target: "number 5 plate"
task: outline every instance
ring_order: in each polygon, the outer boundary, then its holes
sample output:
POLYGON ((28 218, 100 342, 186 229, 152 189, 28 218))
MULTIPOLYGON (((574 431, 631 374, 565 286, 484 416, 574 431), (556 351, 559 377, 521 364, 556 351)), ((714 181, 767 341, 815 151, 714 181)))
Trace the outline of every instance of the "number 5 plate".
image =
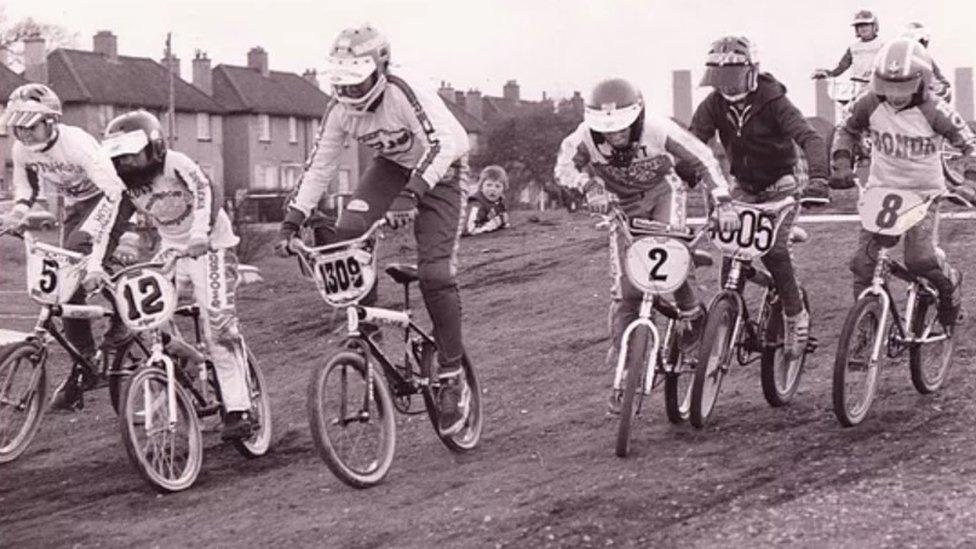
POLYGON ((661 237, 646 237, 635 241, 627 250, 625 267, 628 277, 633 285, 644 292, 654 294, 673 292, 687 279, 691 262, 690 253, 685 245, 675 240, 661 237))
POLYGON ((26 269, 28 292, 31 298, 40 303, 50 305, 66 302, 76 290, 81 281, 82 271, 79 264, 82 255, 49 244, 28 240, 26 245, 27 253, 26 269))
POLYGON ((926 215, 931 202, 925 198, 911 191, 879 187, 875 187, 866 190, 861 196, 858 205, 858 211, 863 228, 873 233, 896 236, 903 234, 923 219, 926 215))

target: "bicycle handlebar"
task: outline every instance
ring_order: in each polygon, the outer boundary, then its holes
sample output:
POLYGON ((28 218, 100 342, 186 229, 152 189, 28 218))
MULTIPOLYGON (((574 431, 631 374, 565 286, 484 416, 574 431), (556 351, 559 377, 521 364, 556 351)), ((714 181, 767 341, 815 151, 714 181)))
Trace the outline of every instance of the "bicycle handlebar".
POLYGON ((300 239, 296 237, 292 238, 288 245, 289 251, 309 255, 315 253, 322 253, 344 249, 357 244, 364 242, 369 239, 382 227, 387 224, 385 218, 381 218, 375 222, 361 235, 355 238, 335 243, 312 247, 308 246, 300 239))

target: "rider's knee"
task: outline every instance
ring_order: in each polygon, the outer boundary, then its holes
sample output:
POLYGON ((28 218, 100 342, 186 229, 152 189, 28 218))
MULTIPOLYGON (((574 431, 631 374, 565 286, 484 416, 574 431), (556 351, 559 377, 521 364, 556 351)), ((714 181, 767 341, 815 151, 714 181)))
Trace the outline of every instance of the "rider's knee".
POLYGON ((456 287, 456 281, 455 270, 450 260, 446 259, 445 260, 422 264, 418 268, 418 276, 421 287, 424 291, 436 291, 456 287))
POLYGON ((940 261, 934 250, 913 250, 906 247, 905 259, 905 263, 908 270, 915 273, 925 273, 940 270, 940 261))
POLYGON ((339 240, 344 240, 362 235, 369 228, 372 219, 377 218, 375 214, 370 213, 371 206, 365 201, 361 199, 353 199, 346 206, 339 217, 335 228, 336 238, 339 240))
POLYGON ((211 314, 210 321, 211 334, 214 343, 227 347, 231 346, 239 341, 241 336, 238 320, 234 315, 225 313, 211 314))

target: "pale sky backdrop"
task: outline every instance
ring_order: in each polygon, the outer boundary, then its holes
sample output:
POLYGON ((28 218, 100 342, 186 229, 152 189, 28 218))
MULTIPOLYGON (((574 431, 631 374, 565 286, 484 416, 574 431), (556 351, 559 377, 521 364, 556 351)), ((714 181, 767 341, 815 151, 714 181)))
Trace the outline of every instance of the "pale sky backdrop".
POLYGON ((651 112, 671 114, 671 69, 691 68, 694 86, 701 76, 704 57, 711 40, 728 33, 745 33, 759 46, 763 68, 785 82, 795 103, 807 114, 814 113, 813 85, 808 76, 815 67, 833 68, 854 36, 850 21, 856 10, 867 7, 879 14, 882 38, 896 37, 908 21, 922 20, 934 34, 930 51, 951 78, 955 67, 976 66, 976 0, 664 0, 251 0, 71 0, 16 0, 3 3, 10 21, 27 17, 64 26, 78 33, 77 48, 91 49, 91 35, 105 28, 117 34, 120 54, 161 58, 166 31, 173 31, 174 49, 182 62, 182 76, 190 81, 192 52, 204 49, 215 63, 245 65, 247 50, 258 44, 268 51, 271 69, 302 73, 305 68, 322 68, 326 48, 341 28, 370 21, 391 39, 394 61, 436 81, 447 80, 459 89, 477 88, 490 95, 500 95, 505 80, 517 79, 524 99, 540 99, 543 90, 556 97, 586 90, 601 78, 618 75, 633 79, 642 89, 651 112))

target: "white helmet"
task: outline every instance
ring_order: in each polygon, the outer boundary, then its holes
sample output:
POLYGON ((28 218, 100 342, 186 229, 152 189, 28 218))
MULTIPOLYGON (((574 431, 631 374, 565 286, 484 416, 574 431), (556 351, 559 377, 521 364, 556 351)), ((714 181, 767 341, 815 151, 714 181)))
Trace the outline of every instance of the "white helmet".
POLYGON ((337 100, 358 110, 366 110, 383 92, 387 82, 386 75, 390 58, 390 48, 388 40, 379 31, 368 25, 342 30, 333 43, 328 56, 324 74, 331 85, 337 100))
POLYGON ((16 138, 26 147, 32 150, 42 150, 57 138, 56 125, 62 114, 61 102, 55 92, 45 85, 37 83, 29 83, 18 87, 10 94, 3 114, 0 118, 0 124, 8 128, 12 128, 16 138), (33 137, 30 131, 38 122, 43 122, 48 129, 46 136, 39 139, 33 137))

